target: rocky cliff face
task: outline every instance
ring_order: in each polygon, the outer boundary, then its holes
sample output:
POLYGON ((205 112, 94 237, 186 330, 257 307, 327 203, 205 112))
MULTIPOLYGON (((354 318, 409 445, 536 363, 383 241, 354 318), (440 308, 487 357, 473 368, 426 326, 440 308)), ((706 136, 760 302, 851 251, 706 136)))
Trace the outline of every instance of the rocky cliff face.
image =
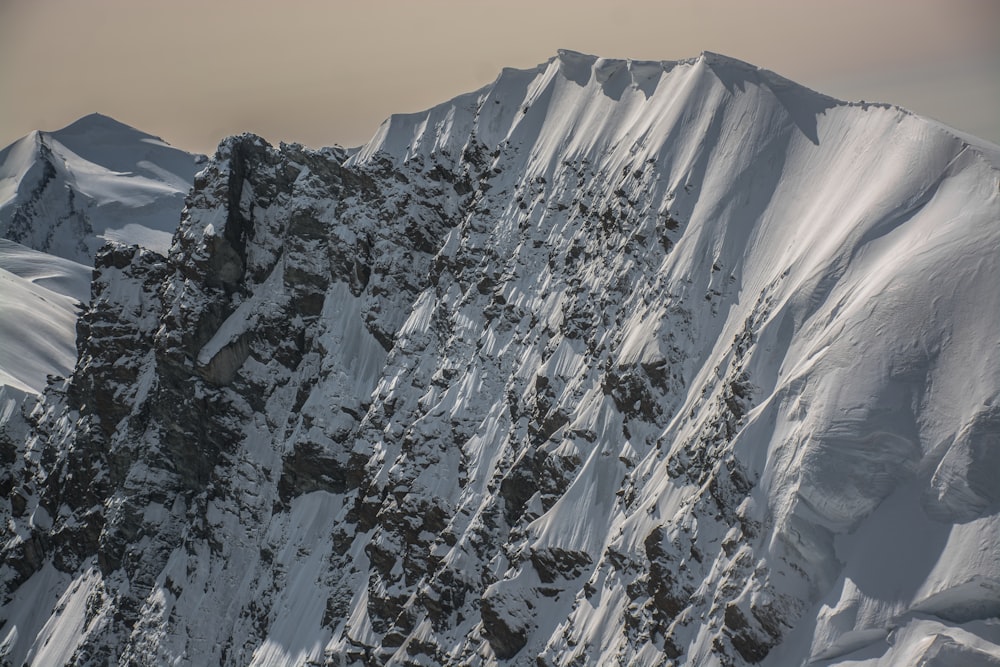
POLYGON ((0 654, 13 664, 513 664, 771 664, 875 656, 890 660, 995 660, 1000 653, 998 527, 998 341, 981 325, 1000 316, 997 170, 991 153, 901 109, 840 104, 763 71, 710 54, 685 63, 635 63, 565 53, 533 71, 506 70, 493 85, 420 114, 394 117, 359 151, 278 146, 248 135, 228 139, 194 183, 168 256, 114 244, 98 255, 90 307, 79 321, 77 370, 38 404, 28 437, 9 443, 0 654))

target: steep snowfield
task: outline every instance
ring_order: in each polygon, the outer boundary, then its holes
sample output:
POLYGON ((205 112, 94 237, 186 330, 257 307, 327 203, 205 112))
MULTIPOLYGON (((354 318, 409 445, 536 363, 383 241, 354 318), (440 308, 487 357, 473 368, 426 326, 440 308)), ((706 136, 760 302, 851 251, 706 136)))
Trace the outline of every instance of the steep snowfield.
MULTIPOLYGON (((768 569, 765 583, 752 576, 734 600, 745 611, 785 595, 820 601, 802 612, 819 620, 796 627, 790 652, 775 651, 774 665, 804 656, 827 659, 891 640, 891 630, 913 613, 930 613, 955 622, 1000 616, 1000 413, 994 404, 1000 389, 999 283, 1000 276, 997 150, 892 106, 839 104, 765 72, 709 54, 693 62, 663 65, 605 60, 566 53, 538 73, 506 72, 491 89, 412 117, 393 117, 354 159, 359 162, 384 150, 402 160, 439 151, 456 155, 467 137, 518 150, 524 181, 554 181, 532 205, 579 201, 572 182, 560 193, 560 166, 567 162, 597 165, 628 207, 648 201, 687 225, 668 259, 641 278, 667 282, 660 299, 645 299, 630 312, 616 364, 659 363, 673 309, 685 309, 693 366, 689 392, 657 439, 670 453, 639 448, 631 474, 589 459, 559 502, 527 527, 528 545, 554 543, 599 559, 606 548, 633 553, 662 518, 681 517, 694 494, 657 470, 693 440, 701 440, 720 376, 735 366, 731 344, 751 321, 754 343, 741 353, 739 368, 753 383, 754 404, 732 441, 734 457, 758 483, 746 499, 748 513, 769 530, 751 568, 768 569), (644 481, 630 512, 606 505, 623 477, 644 481)), ((564 661, 581 654, 594 663, 620 640, 625 582, 597 568, 606 590, 599 609, 578 600, 546 649, 564 661), (597 644, 588 631, 615 635, 597 644)), ((593 433, 594 412, 601 413, 601 386, 583 394, 566 430, 593 433)), ((728 522, 700 520, 699 541, 713 546, 731 535, 728 522)), ((545 279, 512 289, 527 292, 526 309, 537 313, 552 288, 545 279)), ((700 626, 689 659, 709 662, 716 629, 700 626)), ((614 454, 614 421, 599 426, 592 456, 614 454)), ((589 372, 584 355, 555 373, 569 381, 589 372)), ((711 598, 725 573, 711 571, 693 595, 711 598)), ((550 254, 560 254, 559 221, 545 230, 550 254)), ((533 576, 513 568, 504 577, 532 585, 533 576)), ((497 247, 507 235, 498 229, 487 246, 497 247)))
POLYGON ((0 151, 0 235, 34 249, 89 265, 98 246, 109 240, 136 244, 165 254, 199 161, 204 159, 172 147, 157 138, 102 115, 93 113, 56 132, 35 131, 0 151))
POLYGON ((709 53, 685 62, 625 62, 563 52, 534 70, 505 70, 493 84, 422 113, 394 116, 359 150, 273 148, 251 135, 229 139, 196 182, 167 259, 118 247, 98 256, 94 302, 81 321, 81 357, 71 381, 36 408, 32 432, 12 450, 0 647, 12 664, 399 664, 996 665, 1000 660, 1000 212, 1000 149, 892 106, 841 103, 747 64, 709 53))

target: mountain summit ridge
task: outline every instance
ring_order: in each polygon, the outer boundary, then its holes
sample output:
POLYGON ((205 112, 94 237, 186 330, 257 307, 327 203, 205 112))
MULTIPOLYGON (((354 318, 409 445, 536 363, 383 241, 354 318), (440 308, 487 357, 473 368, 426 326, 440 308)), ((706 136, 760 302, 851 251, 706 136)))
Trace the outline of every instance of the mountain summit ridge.
POLYGON ((995 168, 1000 168, 1000 147, 893 104, 867 101, 844 101, 813 90, 771 71, 732 57, 708 51, 689 59, 660 61, 604 58, 561 48, 555 56, 533 68, 505 68, 496 80, 477 90, 457 97, 429 109, 390 116, 377 131, 373 140, 359 148, 360 152, 381 148, 392 154, 401 155, 399 149, 378 145, 384 129, 398 123, 447 115, 447 109, 459 109, 492 90, 505 99, 522 98, 522 105, 532 103, 526 94, 524 81, 552 78, 543 76, 550 69, 584 88, 591 82, 603 84, 596 87, 604 94, 613 89, 612 97, 619 97, 628 87, 643 90, 647 98, 654 92, 662 77, 671 73, 675 68, 694 69, 704 66, 731 93, 743 88, 747 83, 766 88, 784 105, 789 116, 815 144, 815 117, 834 107, 845 107, 895 112, 918 118, 941 131, 950 133, 969 145, 995 168))
POLYGON ((228 138, 195 180, 167 255, 115 244, 98 253, 90 304, 79 322, 79 358, 72 377, 47 391, 24 438, 0 440, 6 461, 0 651, 13 664, 492 664, 525 665, 632 664, 993 664, 1000 655, 1000 565, 989 555, 1000 552, 1000 414, 1000 344, 991 333, 1000 316, 1000 201, 994 167, 959 137, 897 108, 847 105, 706 55, 671 67, 564 54, 533 70, 504 70, 493 84, 422 112, 391 116, 360 149, 276 147, 251 134, 228 138))

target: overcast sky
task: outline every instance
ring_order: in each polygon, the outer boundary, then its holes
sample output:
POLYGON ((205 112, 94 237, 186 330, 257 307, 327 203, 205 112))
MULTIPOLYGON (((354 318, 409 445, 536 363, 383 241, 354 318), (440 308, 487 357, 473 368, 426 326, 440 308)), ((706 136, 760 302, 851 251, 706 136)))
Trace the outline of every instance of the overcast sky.
POLYGON ((491 82, 503 66, 532 67, 564 48, 610 57, 662 60, 689 58, 706 49, 743 59, 841 99, 892 102, 1000 144, 1000 2, 993 0, 797 0, 522 1, 450 0, 287 1, 241 0, 0 0, 0 147, 35 129, 55 130, 92 111, 104 113, 186 149, 209 153, 224 135, 251 130, 273 141, 297 141, 313 146, 364 143, 388 114, 422 109, 491 82))

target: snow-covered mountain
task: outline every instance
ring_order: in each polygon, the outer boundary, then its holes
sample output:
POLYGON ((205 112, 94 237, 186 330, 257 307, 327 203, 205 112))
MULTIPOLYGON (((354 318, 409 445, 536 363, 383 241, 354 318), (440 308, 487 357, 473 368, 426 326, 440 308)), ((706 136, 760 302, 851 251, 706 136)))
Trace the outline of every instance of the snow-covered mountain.
POLYGON ((997 665, 1000 659, 1000 252, 1000 149, 893 106, 841 103, 747 64, 709 53, 685 62, 626 62, 565 52, 533 70, 504 70, 493 84, 422 113, 394 116, 359 150, 272 147, 251 134, 227 139, 195 181, 167 256, 116 244, 97 255, 90 305, 78 325, 79 360, 70 379, 49 387, 24 438, 0 438, 6 474, 0 652, 10 664, 375 665, 387 664, 640 665, 997 665))
POLYGON ((174 149, 160 140, 107 117, 94 113, 56 132, 34 132, 0 151, 0 372, 0 424, 4 423, 26 393, 41 393, 49 375, 67 376, 76 364, 76 303, 88 301, 94 252, 106 241, 137 244, 166 254, 195 171, 206 158, 174 149))
POLYGON ((80 304, 89 298, 91 269, 71 261, 38 252, 4 239, 0 239, 0 439, 22 439, 25 434, 26 424, 22 414, 36 396, 42 393, 50 376, 66 377, 72 372, 76 362, 75 333, 80 304))
POLYGON ((35 131, 0 151, 0 236, 39 251, 90 265, 97 249, 106 241, 131 242, 166 254, 185 196, 204 157, 181 151, 154 137, 100 114, 91 114, 56 132, 35 131))

